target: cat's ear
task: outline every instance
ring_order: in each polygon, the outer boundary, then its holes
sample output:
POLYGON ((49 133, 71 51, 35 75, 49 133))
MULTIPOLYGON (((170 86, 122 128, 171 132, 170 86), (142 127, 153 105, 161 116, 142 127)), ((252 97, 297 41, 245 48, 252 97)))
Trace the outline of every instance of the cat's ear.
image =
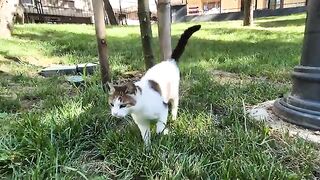
POLYGON ((112 83, 108 82, 107 83, 107 84, 109 95, 113 94, 115 91, 115 89, 112 83))
POLYGON ((133 82, 128 82, 126 85, 126 89, 125 93, 128 94, 135 94, 137 90, 137 88, 133 82))

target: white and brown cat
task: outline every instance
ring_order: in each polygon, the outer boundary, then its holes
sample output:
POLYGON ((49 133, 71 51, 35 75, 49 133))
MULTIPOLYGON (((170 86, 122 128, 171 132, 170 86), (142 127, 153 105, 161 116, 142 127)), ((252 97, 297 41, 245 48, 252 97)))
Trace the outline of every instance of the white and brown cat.
POLYGON ((121 118, 131 113, 132 118, 139 128, 145 145, 149 145, 151 136, 150 131, 150 125, 151 121, 156 121, 156 132, 160 134, 161 133, 167 134, 169 132, 166 128, 168 113, 168 103, 170 103, 172 108, 171 109, 172 118, 176 120, 179 101, 179 88, 180 74, 178 66, 178 61, 184 50, 188 40, 194 32, 198 31, 202 27, 199 25, 195 25, 185 30, 181 36, 177 45, 172 54, 170 59, 157 64, 148 70, 144 76, 139 81, 134 83, 132 82, 122 86, 114 86, 109 83, 109 102, 111 109, 111 114, 116 117, 121 118))

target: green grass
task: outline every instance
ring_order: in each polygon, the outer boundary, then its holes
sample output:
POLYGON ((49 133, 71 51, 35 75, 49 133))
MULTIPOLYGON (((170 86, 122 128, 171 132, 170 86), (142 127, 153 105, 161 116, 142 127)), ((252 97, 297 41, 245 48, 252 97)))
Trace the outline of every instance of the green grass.
MULTIPOLYGON (((85 86, 78 88, 66 83, 64 77, 42 78, 36 74, 42 67, 53 63, 68 64, 98 61, 94 26, 84 25, 29 25, 17 26, 12 39, 0 39, 0 90, 3 97, 0 101, 0 177, 7 179, 139 179, 291 179, 312 178, 318 166, 317 156, 318 146, 280 133, 274 132, 263 124, 255 122, 247 117, 243 112, 243 103, 247 106, 274 99, 290 90, 290 72, 299 62, 303 36, 305 14, 290 16, 258 19, 254 27, 248 28, 242 27, 240 21, 201 23, 203 28, 192 37, 181 60, 180 66, 182 75, 181 90, 181 101, 178 120, 169 122, 171 132, 166 136, 157 136, 153 133, 151 150, 145 150, 138 129, 130 119, 115 119, 110 116, 107 98, 100 85, 100 76, 98 72, 93 76, 86 78, 85 86), (216 69, 236 73, 234 78, 220 78, 212 74, 216 69)), ((113 76, 116 80, 122 73, 133 70, 143 71, 144 67, 138 27, 107 27, 107 39, 113 76)), ((193 23, 172 24, 173 45, 175 45, 182 31, 193 23)), ((155 55, 159 54, 156 25, 153 27, 155 55)))

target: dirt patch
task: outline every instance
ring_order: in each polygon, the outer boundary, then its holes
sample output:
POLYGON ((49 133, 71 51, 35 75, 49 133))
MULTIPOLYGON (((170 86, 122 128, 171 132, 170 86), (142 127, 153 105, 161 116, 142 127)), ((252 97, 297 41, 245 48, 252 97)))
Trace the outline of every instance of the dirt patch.
POLYGON ((114 84, 121 85, 125 84, 129 82, 136 82, 140 80, 144 74, 144 72, 138 71, 128 71, 130 72, 126 72, 120 75, 118 79, 114 82, 114 84))
MULTIPOLYGON (((53 59, 45 58, 38 59, 40 58, 29 56, 25 56, 27 57, 22 57, 20 58, 22 62, 23 62, 39 67, 46 67, 55 63, 57 63, 57 60, 53 59)), ((59 61, 58 62, 59 64, 59 61)))
POLYGON ((253 77, 242 75, 237 74, 219 70, 210 70, 209 73, 222 84, 229 84, 227 83, 238 84, 247 83, 253 81, 267 81, 267 78, 265 77, 253 77))
POLYGON ((249 115, 250 116, 254 119, 258 121, 261 121, 267 124, 272 130, 280 132, 287 133, 292 137, 299 137, 308 141, 316 143, 320 143, 320 132, 303 128, 284 121, 275 115, 272 109, 273 107, 274 100, 270 101, 267 101, 251 107, 247 107, 247 111, 249 115))
MULTIPOLYGON (((19 83, 14 83, 10 82, 6 87, 5 90, 9 92, 11 92, 9 97, 7 98, 13 98, 18 99, 21 105, 19 111, 28 111, 35 108, 40 108, 41 106, 42 98, 37 96, 36 93, 38 91, 37 87, 27 86, 23 85, 19 83)), ((59 88, 63 90, 68 96, 69 97, 76 96, 78 90, 68 83, 64 82, 66 83, 58 84, 59 88)), ((0 95, 1 97, 1 92, 0 95)))
POLYGON ((77 161, 76 164, 78 164, 81 168, 83 170, 86 172, 90 172, 90 174, 102 174, 107 172, 111 175, 113 176, 117 175, 115 173, 109 165, 104 161, 104 157, 97 151, 93 150, 89 151, 84 151, 81 156, 77 161))
POLYGON ((37 67, 46 67, 53 64, 58 63, 60 63, 61 62, 57 59, 52 58, 48 58, 42 57, 41 59, 33 56, 17 56, 5 55, 0 60, 4 62, 8 62, 20 64, 36 66, 37 67))

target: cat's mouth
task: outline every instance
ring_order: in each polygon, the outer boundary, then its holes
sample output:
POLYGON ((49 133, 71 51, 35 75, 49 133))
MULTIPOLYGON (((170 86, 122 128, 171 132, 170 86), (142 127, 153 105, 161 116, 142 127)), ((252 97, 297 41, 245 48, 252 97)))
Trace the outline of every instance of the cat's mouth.
POLYGON ((124 118, 126 115, 112 114, 113 117, 120 118, 124 118))

